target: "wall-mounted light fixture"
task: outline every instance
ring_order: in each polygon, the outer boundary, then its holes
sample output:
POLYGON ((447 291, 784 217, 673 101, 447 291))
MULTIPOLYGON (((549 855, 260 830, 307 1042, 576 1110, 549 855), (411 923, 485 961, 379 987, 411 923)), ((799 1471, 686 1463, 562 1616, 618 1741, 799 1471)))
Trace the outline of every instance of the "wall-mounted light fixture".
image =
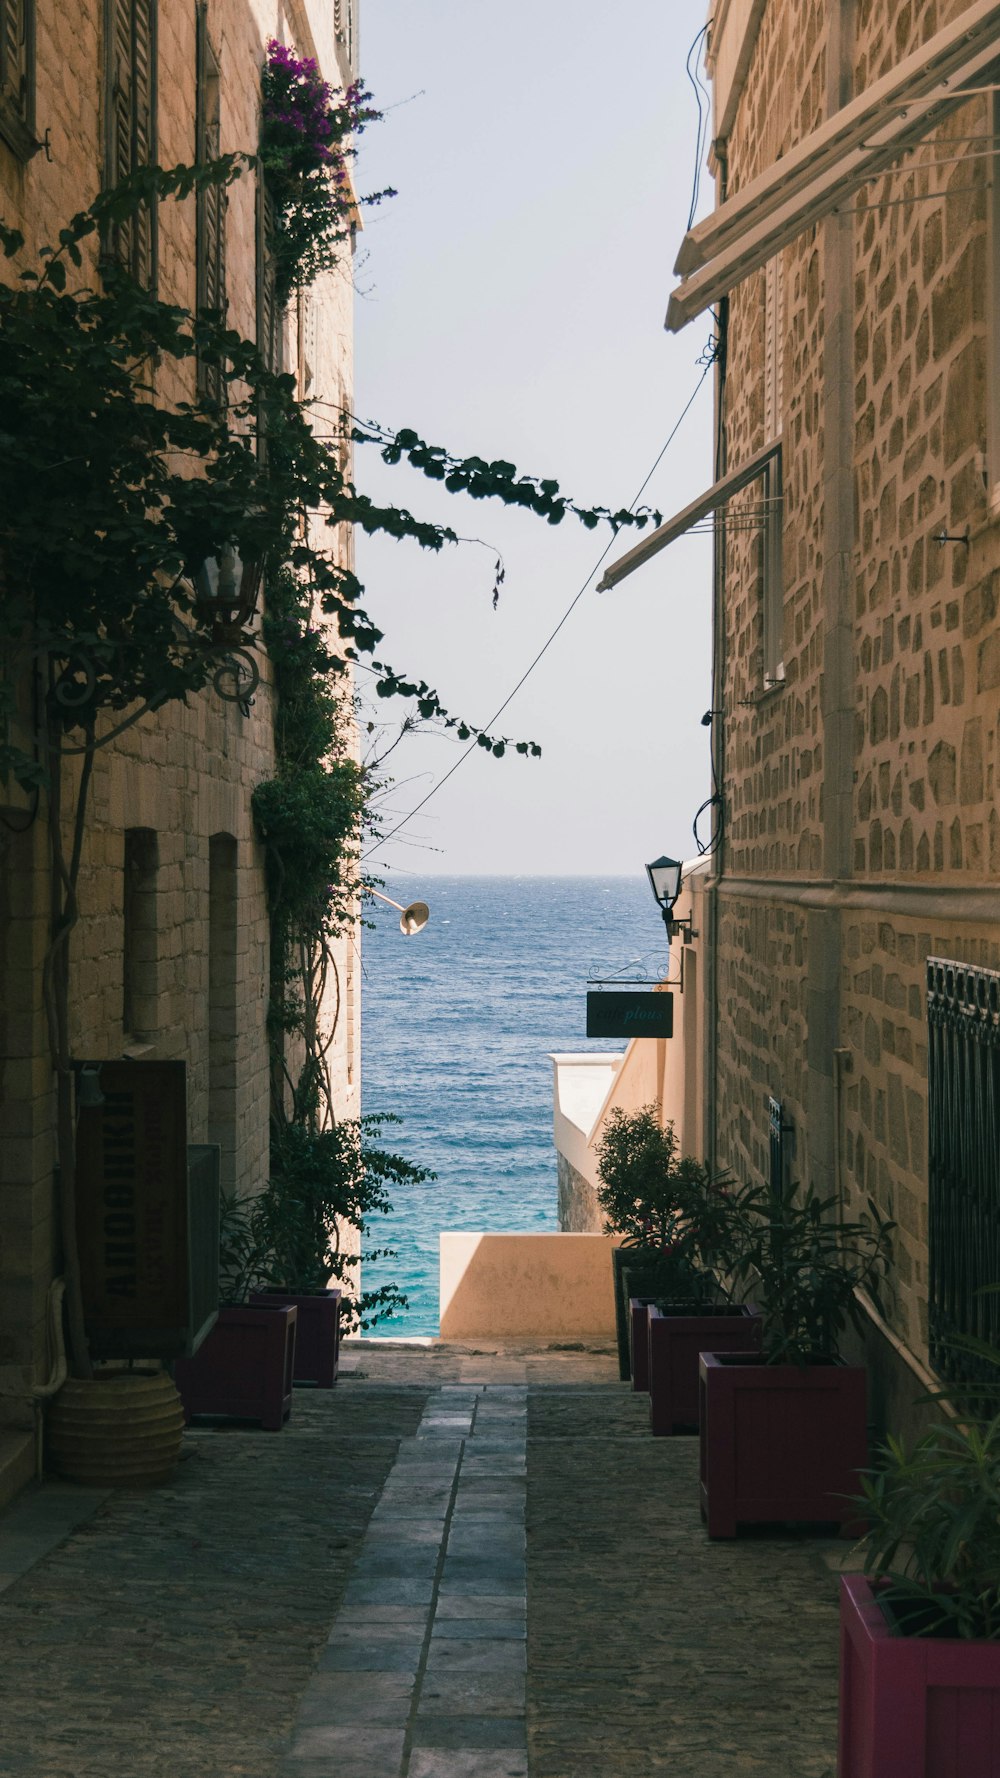
POLYGON ((405 907, 389 897, 369 887, 366 892, 400 911, 400 930, 404 936, 411 936, 422 930, 430 917, 430 910, 426 903, 418 900, 405 907))
POLYGON ((665 855, 646 866, 651 888, 665 924, 669 943, 675 931, 679 931, 687 942, 691 942, 698 934, 692 930, 692 917, 676 918, 672 912, 680 893, 682 878, 682 863, 665 855))

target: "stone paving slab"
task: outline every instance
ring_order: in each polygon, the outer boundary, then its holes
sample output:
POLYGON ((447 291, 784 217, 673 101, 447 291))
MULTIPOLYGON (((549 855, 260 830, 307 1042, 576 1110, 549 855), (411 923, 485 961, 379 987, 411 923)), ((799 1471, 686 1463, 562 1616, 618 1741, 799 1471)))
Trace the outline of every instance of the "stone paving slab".
POLYGON ((280 1435, 228 1428, 186 1434, 188 1458, 170 1489, 94 1496, 46 1487, 0 1519, 0 1778, 586 1778, 742 1778, 834 1778, 837 1641, 836 1578, 846 1547, 803 1537, 761 1535, 709 1544, 696 1511, 696 1441, 649 1437, 646 1400, 618 1382, 615 1350, 592 1341, 545 1349, 471 1349, 350 1341, 335 1392, 297 1392, 292 1421, 280 1435))
POLYGON ((0 1573, 9 1572, 4 1547, 31 1561, 0 1595, 0 1774, 17 1778, 275 1778, 296 1709, 337 1614, 352 1561, 402 1439, 416 1432, 427 1391, 415 1387, 354 1384, 331 1391, 296 1391, 292 1418, 280 1434, 234 1426, 185 1434, 185 1457, 170 1487, 95 1495, 57 1482, 18 1502, 0 1517, 0 1573))
POLYGON ((532 1392, 529 1398, 528 1592, 529 1767, 533 1778, 577 1778, 586 1771, 613 1778, 663 1772, 674 1778, 729 1778, 736 1774, 768 1774, 768 1778, 833 1778, 836 1762, 838 1619, 835 1579, 823 1561, 832 1543, 805 1536, 763 1534, 710 1543, 701 1526, 697 1498, 697 1439, 648 1437, 643 1397, 579 1390, 532 1392))

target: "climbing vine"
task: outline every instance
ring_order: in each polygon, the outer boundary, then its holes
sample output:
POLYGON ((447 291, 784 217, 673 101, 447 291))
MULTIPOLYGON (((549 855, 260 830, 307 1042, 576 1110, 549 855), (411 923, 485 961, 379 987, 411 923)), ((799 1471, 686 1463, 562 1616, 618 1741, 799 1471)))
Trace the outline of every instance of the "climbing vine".
MULTIPOLYGON (((0 285, 0 777, 45 791, 52 886, 51 927, 43 974, 43 995, 56 1088, 59 1198, 71 1359, 78 1374, 90 1374, 76 1243, 74 1098, 69 997, 69 941, 80 914, 78 888, 96 751, 145 714, 238 674, 259 640, 254 629, 220 625, 199 591, 201 567, 234 555, 262 567, 269 592, 266 644, 274 653, 285 690, 278 720, 281 763, 274 785, 260 787, 254 809, 266 837, 276 915, 286 945, 312 946, 335 929, 353 892, 357 818, 364 790, 333 713, 345 662, 376 650, 383 636, 360 602, 364 588, 336 557, 335 528, 355 525, 437 550, 458 540, 454 531, 357 493, 340 453, 315 432, 290 378, 270 372, 254 347, 213 315, 162 302, 109 264, 94 283, 100 233, 150 201, 187 200, 201 187, 238 178, 248 158, 231 154, 201 167, 143 168, 76 215, 32 258, 19 231, 0 220, 0 248, 12 272, 0 285), (184 367, 196 356, 218 370, 227 400, 205 404, 182 396, 184 367)), ((412 433, 357 427, 358 440, 377 445, 390 462, 406 459, 453 490, 529 507, 554 523, 571 511, 582 523, 643 524, 650 517, 582 507, 560 495, 557 484, 520 477, 509 463, 456 459, 412 433)), ((416 697, 421 717, 449 725, 498 754, 510 744, 537 754, 534 744, 487 733, 446 711, 430 683, 375 662, 380 694, 416 697)), ((305 1082, 304 1122, 321 1123, 305 1082)))

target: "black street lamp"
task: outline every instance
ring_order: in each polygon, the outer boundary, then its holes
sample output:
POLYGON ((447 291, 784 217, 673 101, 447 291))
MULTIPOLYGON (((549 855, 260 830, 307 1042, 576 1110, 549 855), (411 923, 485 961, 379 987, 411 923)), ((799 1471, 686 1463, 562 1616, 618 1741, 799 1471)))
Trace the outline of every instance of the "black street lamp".
POLYGON ((682 863, 665 855, 646 865, 647 872, 654 897, 661 911, 666 928, 668 945, 675 930, 680 930, 688 942, 697 935, 692 932, 691 917, 675 918, 672 912, 680 893, 682 878, 682 863))

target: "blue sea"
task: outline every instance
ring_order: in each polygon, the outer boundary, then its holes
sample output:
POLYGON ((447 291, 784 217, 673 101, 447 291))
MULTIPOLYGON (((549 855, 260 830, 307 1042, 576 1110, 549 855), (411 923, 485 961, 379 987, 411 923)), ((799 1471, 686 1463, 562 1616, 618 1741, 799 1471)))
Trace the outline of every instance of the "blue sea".
POLYGON ((666 963, 662 923, 643 873, 629 878, 456 877, 392 878, 385 889, 401 902, 420 896, 431 908, 430 922, 418 936, 402 937, 397 913, 380 902, 366 904, 375 929, 363 933, 363 1110, 395 1113, 405 1121, 384 1131, 383 1143, 438 1174, 431 1183, 397 1192, 392 1217, 377 1219, 373 1241, 396 1248, 397 1258, 364 1266, 364 1288, 394 1280, 409 1297, 409 1308, 373 1330, 390 1336, 438 1333, 438 1236, 441 1229, 523 1231, 556 1229, 557 1189, 550 1051, 621 1050, 625 1045, 584 1037, 587 978, 652 975, 666 963))

